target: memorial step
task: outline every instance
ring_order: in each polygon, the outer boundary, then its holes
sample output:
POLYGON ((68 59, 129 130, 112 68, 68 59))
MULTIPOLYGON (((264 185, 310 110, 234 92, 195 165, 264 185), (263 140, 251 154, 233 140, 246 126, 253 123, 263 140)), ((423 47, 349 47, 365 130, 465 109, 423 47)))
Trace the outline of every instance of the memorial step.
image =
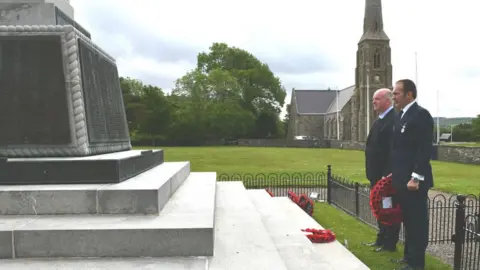
POLYGON ((328 270, 333 269, 328 260, 328 256, 316 254, 313 244, 310 241, 300 229, 295 221, 291 220, 295 217, 289 214, 291 209, 282 208, 264 189, 258 190, 249 190, 248 193, 250 198, 262 217, 262 221, 273 241, 287 268, 292 270, 301 269, 321 269, 328 270))
MULTIPOLYGON (((338 241, 336 241, 329 243, 321 243, 313 244, 304 236, 312 245, 311 254, 302 257, 307 261, 301 264, 306 266, 309 261, 313 265, 301 267, 289 267, 289 269, 330 269, 341 270, 345 269, 354 270, 368 270, 369 268, 338 241)), ((294 203, 287 197, 269 197, 276 205, 279 212, 283 212, 282 216, 288 216, 288 225, 283 226, 284 228, 284 232, 296 238, 298 237, 298 231, 308 228, 325 229, 315 221, 315 220, 294 203)), ((269 222, 272 222, 269 227, 272 232, 276 231, 281 233, 279 224, 275 224, 276 217, 272 214, 269 222)), ((284 257, 285 261, 294 258, 288 257, 284 257)), ((278 222, 283 222, 283 220, 278 220, 278 222)))
POLYGON ((170 198, 190 173, 190 162, 166 162, 119 184, 67 185, 26 185, 0 186, 0 215, 34 215, 95 214, 158 214, 170 198))
POLYGON ((160 270, 208 270, 208 259, 205 257, 169 257, 167 258, 90 258, 86 259, 82 258, 43 259, 42 258, 30 259, 0 260, 0 269, 25 270, 37 269, 42 270, 85 270, 89 269, 116 270, 130 270, 128 269, 141 270, 151 269, 160 270))
POLYGON ((0 258, 64 257, 155 257, 178 256, 213 256, 215 199, 216 185, 216 173, 191 173, 183 184, 167 203, 159 215, 62 215, 50 216, 46 215, 13 217, 3 215, 0 219, 0 258))
POLYGON ((260 213, 256 209, 249 198, 246 190, 241 182, 217 182, 217 192, 215 222, 215 255, 210 260, 208 269, 217 270, 242 270, 246 269, 265 270, 286 270, 284 263, 267 231, 262 222, 260 213))

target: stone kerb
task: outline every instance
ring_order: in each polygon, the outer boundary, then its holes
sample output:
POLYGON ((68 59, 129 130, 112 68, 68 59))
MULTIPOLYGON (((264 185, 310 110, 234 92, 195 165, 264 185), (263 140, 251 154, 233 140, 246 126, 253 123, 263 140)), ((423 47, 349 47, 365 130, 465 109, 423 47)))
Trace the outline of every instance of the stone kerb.
POLYGON ((129 139, 128 142, 104 143, 93 146, 89 145, 87 124, 84 100, 84 95, 82 87, 81 66, 78 48, 78 38, 91 46, 114 65, 116 66, 115 59, 104 51, 78 30, 70 25, 0 25, 0 37, 37 36, 60 36, 61 40, 61 47, 63 54, 63 65, 67 95, 67 103, 70 116, 71 143, 67 145, 35 145, 33 146, 11 145, 0 147, 0 155, 12 157, 23 157, 27 156, 31 157, 52 156, 82 156, 127 150, 131 150, 131 144, 129 139))

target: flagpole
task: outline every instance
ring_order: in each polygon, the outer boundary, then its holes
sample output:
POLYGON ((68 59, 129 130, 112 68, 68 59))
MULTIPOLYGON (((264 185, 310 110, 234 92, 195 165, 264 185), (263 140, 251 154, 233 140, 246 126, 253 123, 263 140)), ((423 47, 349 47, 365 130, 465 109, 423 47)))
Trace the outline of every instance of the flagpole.
MULTIPOLYGON (((417 87, 417 90, 419 85, 418 80, 418 67, 417 52, 415 52, 415 83, 417 87)), ((417 102, 418 100, 418 90, 417 92, 417 102)))
POLYGON ((437 144, 439 144, 440 133, 439 114, 439 103, 440 105, 439 98, 439 90, 437 90, 437 144))
POLYGON ((339 115, 339 91, 337 88, 336 93, 336 116, 337 122, 336 120, 337 124, 337 140, 340 140, 339 131, 340 133, 340 129, 339 120, 340 122, 339 115))
POLYGON ((370 84, 369 79, 370 75, 370 71, 371 70, 367 69, 366 88, 367 86, 366 103, 366 133, 367 137, 368 137, 370 126, 370 84))

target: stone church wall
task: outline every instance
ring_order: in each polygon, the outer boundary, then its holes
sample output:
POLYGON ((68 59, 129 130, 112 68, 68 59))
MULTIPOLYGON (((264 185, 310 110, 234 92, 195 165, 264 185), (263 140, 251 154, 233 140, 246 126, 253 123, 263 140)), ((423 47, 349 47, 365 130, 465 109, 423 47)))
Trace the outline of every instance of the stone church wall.
POLYGON ((462 163, 467 164, 473 164, 480 165, 480 147, 476 147, 454 146, 448 146, 439 145, 437 148, 437 160, 441 161, 450 162, 462 163))
MULTIPOLYGON (((287 141, 283 139, 241 139, 237 142, 239 146, 260 147, 285 147, 308 148, 329 148, 351 150, 364 151, 366 143, 360 142, 329 140, 299 140, 287 141)), ((480 165, 480 147, 445 146, 441 145, 439 146, 435 146, 432 153, 432 160, 468 164, 480 165)))
POLYGON ((297 115, 295 120, 297 127, 295 136, 312 136, 318 138, 323 138, 324 128, 324 116, 322 115, 297 115))

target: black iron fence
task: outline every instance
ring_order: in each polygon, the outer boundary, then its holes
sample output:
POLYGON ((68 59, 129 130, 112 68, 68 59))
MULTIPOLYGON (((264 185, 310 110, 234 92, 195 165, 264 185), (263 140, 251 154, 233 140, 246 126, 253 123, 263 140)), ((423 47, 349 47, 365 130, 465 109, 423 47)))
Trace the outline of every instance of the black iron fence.
MULTIPOLYGON (((265 174, 261 173, 255 174, 220 174, 217 179, 221 181, 242 181, 247 189, 268 189, 276 196, 287 196, 287 192, 291 190, 297 194, 316 194, 319 201, 326 201, 374 228, 377 228, 377 222, 370 208, 370 186, 351 181, 332 172, 332 167, 329 165, 326 173, 297 173, 265 174)), ((480 269, 480 224, 479 220, 480 208, 480 198, 475 195, 447 195, 440 193, 429 198, 428 203, 430 223, 429 245, 452 245, 453 269, 480 269)), ((404 240, 402 227, 400 234, 400 240, 404 240)))
POLYGON ((246 173, 248 174, 221 174, 217 176, 217 181, 242 181, 246 189, 269 189, 276 196, 287 196, 289 189, 297 194, 309 194, 313 192, 317 192, 320 198, 325 199, 327 194, 327 175, 324 173, 292 173, 294 174, 284 173, 277 174, 273 173, 267 174, 262 173, 254 174, 246 173))

